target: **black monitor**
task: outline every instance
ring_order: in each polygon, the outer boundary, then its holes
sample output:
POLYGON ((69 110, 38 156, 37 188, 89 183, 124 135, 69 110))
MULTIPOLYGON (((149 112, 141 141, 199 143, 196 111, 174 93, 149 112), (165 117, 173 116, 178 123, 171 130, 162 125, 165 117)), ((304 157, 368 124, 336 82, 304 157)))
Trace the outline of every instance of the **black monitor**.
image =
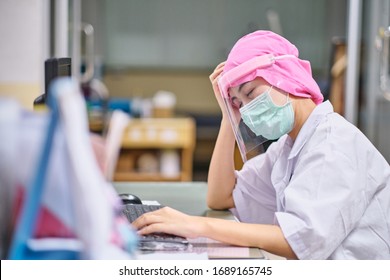
POLYGON ((71 77, 71 58, 67 57, 63 57, 65 58, 50 58, 45 61, 45 92, 34 100, 34 105, 40 104, 44 104, 46 103, 48 91, 50 84, 55 78, 67 76, 71 77))

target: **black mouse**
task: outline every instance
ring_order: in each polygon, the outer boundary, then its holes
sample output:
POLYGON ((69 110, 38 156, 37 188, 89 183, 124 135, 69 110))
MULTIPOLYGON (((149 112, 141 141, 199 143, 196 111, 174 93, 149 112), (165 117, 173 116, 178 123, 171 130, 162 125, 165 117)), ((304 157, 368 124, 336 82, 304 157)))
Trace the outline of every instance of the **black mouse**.
POLYGON ((121 199, 123 204, 142 204, 142 202, 140 198, 132 194, 123 193, 119 195, 120 199, 121 199))

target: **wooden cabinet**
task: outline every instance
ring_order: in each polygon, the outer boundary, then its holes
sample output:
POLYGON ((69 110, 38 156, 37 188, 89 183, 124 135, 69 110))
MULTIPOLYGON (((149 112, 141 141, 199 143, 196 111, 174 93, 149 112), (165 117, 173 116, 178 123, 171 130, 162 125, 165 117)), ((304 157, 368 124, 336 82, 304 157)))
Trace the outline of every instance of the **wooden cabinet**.
POLYGON ((123 136, 121 150, 115 172, 114 177, 115 181, 192 181, 193 154, 195 143, 195 121, 191 118, 149 118, 147 119, 138 119, 132 120, 126 129, 123 136))

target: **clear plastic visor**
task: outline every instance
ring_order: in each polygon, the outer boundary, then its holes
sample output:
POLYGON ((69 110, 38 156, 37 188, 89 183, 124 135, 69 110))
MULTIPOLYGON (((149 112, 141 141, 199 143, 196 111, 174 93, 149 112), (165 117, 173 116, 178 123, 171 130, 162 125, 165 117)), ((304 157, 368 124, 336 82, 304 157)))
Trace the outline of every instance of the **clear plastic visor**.
POLYGON ((295 57, 291 55, 284 55, 275 57, 271 55, 262 55, 264 56, 255 57, 251 59, 223 74, 218 80, 218 84, 229 118, 243 162, 245 162, 249 159, 265 151, 263 144, 270 140, 260 135, 261 136, 257 136, 251 130, 243 121, 238 108, 232 104, 229 93, 229 89, 234 86, 234 83, 241 78, 251 73, 257 69, 268 67, 273 64, 276 60, 289 57, 295 57))

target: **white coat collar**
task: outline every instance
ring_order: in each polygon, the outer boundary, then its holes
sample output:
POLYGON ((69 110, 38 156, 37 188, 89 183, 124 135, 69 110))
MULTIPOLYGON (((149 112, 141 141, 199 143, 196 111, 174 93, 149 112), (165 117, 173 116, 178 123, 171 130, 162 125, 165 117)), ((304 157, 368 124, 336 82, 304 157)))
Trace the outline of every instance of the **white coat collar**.
POLYGON ((334 112, 332 104, 328 100, 316 106, 302 127, 294 143, 288 159, 292 159, 292 158, 297 156, 302 149, 305 144, 312 135, 319 124, 327 114, 334 112))

